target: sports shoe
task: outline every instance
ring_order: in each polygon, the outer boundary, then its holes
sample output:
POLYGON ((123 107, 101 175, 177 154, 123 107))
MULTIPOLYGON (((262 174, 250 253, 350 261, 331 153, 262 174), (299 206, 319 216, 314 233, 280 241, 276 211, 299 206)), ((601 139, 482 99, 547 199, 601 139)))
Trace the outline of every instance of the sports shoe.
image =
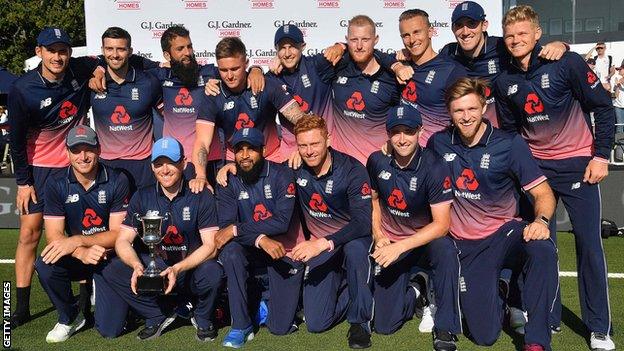
POLYGON ((268 311, 268 306, 265 300, 261 300, 259 306, 256 316, 255 321, 256 319, 256 325, 261 326, 261 325, 265 325, 267 321, 269 310, 268 311))
POLYGON ((85 320, 82 315, 78 315, 72 324, 68 325, 57 323, 51 331, 47 334, 46 339, 46 343, 54 343, 63 342, 67 340, 70 336, 85 326, 85 320))
POLYGON ((160 336, 166 327, 170 325, 174 321, 176 317, 175 316, 166 317, 160 324, 147 327, 143 329, 137 334, 137 338, 141 340, 149 340, 154 339, 160 336))
POLYGON ((371 333, 365 328, 360 324, 355 323, 351 325, 347 334, 349 347, 353 349, 362 349, 371 347, 371 333))
POLYGON ((248 328, 244 329, 231 329, 224 339, 222 346, 227 347, 236 348, 240 348, 248 341, 252 340, 254 337, 253 326, 249 326, 248 328))
POLYGON ((550 327, 551 329, 551 334, 553 335, 561 333, 562 330, 560 326, 552 326, 550 327))
POLYGON ((31 320, 31 316, 29 311, 23 312, 16 311, 10 316, 11 329, 13 329, 17 327, 26 323, 31 320))
POLYGON ((609 336, 602 333, 592 332, 590 339, 590 347, 592 351, 608 351, 615 350, 615 345, 609 336))
POLYGON ((432 331, 433 341, 433 347, 435 351, 456 351, 457 349, 456 343, 458 339, 455 335, 448 332, 442 331, 436 331, 432 331))
POLYGON ((421 321, 418 328, 421 333, 431 333, 433 329, 434 325, 434 319, 437 308, 434 304, 430 304, 423 308, 423 313, 421 321))
POLYGON ((525 344, 523 347, 523 351, 545 351, 545 349, 542 345, 538 344, 525 344))
POLYGON ((517 333, 523 335, 526 333, 524 328, 527 322, 527 313, 519 308, 513 307, 509 307, 509 323, 511 328, 517 333))
POLYGON ((196 327, 196 339, 199 341, 203 342, 210 341, 214 341, 216 338, 218 334, 217 330, 211 322, 210 327, 206 328, 202 328, 196 327))

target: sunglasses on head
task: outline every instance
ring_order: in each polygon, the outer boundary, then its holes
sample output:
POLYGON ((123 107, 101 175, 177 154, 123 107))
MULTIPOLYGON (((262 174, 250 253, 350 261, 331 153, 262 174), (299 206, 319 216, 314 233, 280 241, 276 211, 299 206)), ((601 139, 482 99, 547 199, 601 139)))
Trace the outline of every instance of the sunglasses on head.
POLYGON ((474 29, 478 27, 478 25, 482 22, 468 18, 464 18, 459 20, 452 24, 453 29, 456 30, 464 27, 464 26, 470 29, 474 29))

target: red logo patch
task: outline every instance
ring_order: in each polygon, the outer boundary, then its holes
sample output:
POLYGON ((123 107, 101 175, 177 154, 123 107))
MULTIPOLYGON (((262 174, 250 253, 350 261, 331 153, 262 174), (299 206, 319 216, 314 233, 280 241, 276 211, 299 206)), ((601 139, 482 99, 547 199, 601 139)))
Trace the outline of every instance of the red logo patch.
POLYGON ((312 194, 311 199, 309 203, 309 205, 313 210, 318 211, 325 212, 328 210, 328 206, 325 204, 321 195, 317 193, 313 193, 315 194, 312 194))
POLYGON ((348 100, 347 99, 346 105, 348 109, 358 111, 358 112, 364 110, 365 106, 365 103, 363 99, 362 93, 358 91, 355 91, 348 100))
POLYGON ((399 210, 404 210, 407 208, 407 204, 405 200, 404 196, 400 189, 396 188, 394 188, 388 198, 388 205, 393 208, 395 208, 399 210))
POLYGON ((362 187, 361 192, 362 195, 365 196, 371 195, 371 189, 370 185, 366 182, 365 182, 362 187))
POLYGON ((78 112, 78 108, 70 101, 65 101, 61 106, 61 107, 59 111, 59 118, 64 119, 71 117, 72 117, 78 112))
POLYGON ((176 97, 175 96, 175 101, 176 105, 181 106, 189 106, 192 104, 193 100, 192 96, 190 92, 187 88, 180 88, 176 97))
POLYGON ((179 245, 183 244, 184 240, 183 236, 179 233, 177 227, 173 225, 169 225, 166 230, 166 233, 163 239, 163 243, 166 245, 179 245))
POLYGON ((244 128, 253 128, 255 124, 254 124, 253 120, 251 120, 248 114, 243 112, 244 113, 239 113, 238 117, 236 121, 235 126, 236 130, 238 130, 244 128))
POLYGON ((526 113, 532 115, 537 113, 541 113, 544 111, 544 107, 542 102, 537 94, 533 92, 532 92, 527 95, 525 104, 524 109, 526 113))
POLYGON ((467 190, 474 191, 478 188, 479 184, 475 176, 474 172, 470 169, 464 169, 459 177, 456 182, 457 187, 462 190, 467 190))
POLYGON ((126 124, 130 122, 130 116, 124 106, 120 105, 118 105, 113 112, 111 116, 111 121, 115 124, 126 124))
POLYGON ((491 95, 491 90, 489 86, 486 86, 485 93, 486 98, 490 97, 491 95))
POLYGON ((594 72, 588 71, 587 74, 587 82, 591 85, 593 85, 598 79, 598 78, 594 72))
POLYGON ((84 216, 82 222, 82 226, 85 228, 89 228, 92 226, 98 226, 102 224, 103 222, 102 218, 100 218, 94 210, 90 208, 87 208, 84 213, 84 216))
POLYGON ((295 191, 296 191, 294 183, 290 183, 288 186, 287 190, 287 194, 290 195, 295 195, 295 191))
POLYGON ((254 209, 253 216, 254 221, 258 222, 259 221, 268 219, 272 217, 272 213, 266 208, 264 204, 260 203, 256 205, 254 209))
POLYGON ((300 107, 303 112, 308 112, 309 110, 309 105, 302 97, 298 95, 294 95, 293 98, 296 100, 300 107))
POLYGON ((415 102, 417 99, 416 83, 412 80, 407 84, 403 90, 402 95, 402 97, 406 100, 410 102, 415 102))

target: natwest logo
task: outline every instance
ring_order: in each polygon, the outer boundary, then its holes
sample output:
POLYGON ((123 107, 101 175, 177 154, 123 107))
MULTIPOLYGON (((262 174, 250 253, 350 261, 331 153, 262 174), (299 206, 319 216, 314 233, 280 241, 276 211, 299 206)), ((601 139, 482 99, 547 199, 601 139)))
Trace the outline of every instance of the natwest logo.
POLYGON ((537 94, 533 92, 532 92, 527 95, 526 100, 524 107, 525 112, 530 115, 531 115, 538 113, 542 113, 544 111, 544 107, 542 102, 537 94))
POLYGON ((141 8, 141 1, 139 0, 114 0, 116 7, 117 10, 140 10, 141 8))
POLYGON ((274 0, 250 0, 250 3, 251 9, 270 9, 274 8, 274 0))
POLYGON ((328 207, 323 200, 322 196, 318 193, 313 193, 309 202, 309 205, 311 209, 315 211, 326 212, 328 211, 328 207))
POLYGON ((253 128, 255 124, 254 124, 253 120, 251 120, 248 114, 243 112, 244 113, 239 113, 238 117, 236 121, 235 126, 236 130, 238 130, 244 128, 253 128))
POLYGON ((78 109, 71 101, 67 100, 68 101, 63 102, 59 110, 59 115, 58 115, 61 120, 59 123, 64 124, 70 121, 70 117, 74 117, 77 113, 78 109))
POLYGON ((113 124, 126 124, 130 122, 130 116, 127 112, 127 111, 123 105, 117 105, 111 116, 111 120, 113 124))
POLYGON ((400 189, 396 188, 394 188, 390 194, 387 200, 389 206, 396 209, 401 210, 405 210, 408 206, 406 201, 405 200, 404 195, 400 189))
POLYGON ((253 218, 255 222, 266 220, 272 217, 272 213, 266 208, 264 204, 260 203, 258 204, 256 204, 256 205, 253 212, 253 218))
POLYGON ((174 225, 169 225, 166 230, 166 233, 163 239, 163 244, 168 245, 179 245, 183 244, 184 240, 183 236, 180 234, 176 226, 174 225))
POLYGON ((408 84, 405 87, 402 93, 402 98, 409 102, 415 102, 417 99, 417 92, 416 83, 412 80, 410 80, 408 84))
POLYGON ((366 105, 361 92, 357 91, 356 90, 346 102, 346 105, 348 109, 357 111, 359 112, 364 110, 366 105))
POLYGON ((459 189, 464 190, 474 191, 478 188, 479 184, 475 176, 474 172, 470 169, 464 169, 461 174, 456 181, 456 185, 459 189))
POLYGON ((176 94, 175 101, 176 105, 181 106, 189 106, 193 103, 193 99, 192 96, 187 88, 184 87, 179 90, 177 96, 176 94))
POLYGON ((85 229, 89 228, 93 226, 97 226, 102 225, 103 221, 101 217, 100 218, 94 210, 90 208, 87 208, 84 213, 83 219, 82 221, 82 225, 85 229))

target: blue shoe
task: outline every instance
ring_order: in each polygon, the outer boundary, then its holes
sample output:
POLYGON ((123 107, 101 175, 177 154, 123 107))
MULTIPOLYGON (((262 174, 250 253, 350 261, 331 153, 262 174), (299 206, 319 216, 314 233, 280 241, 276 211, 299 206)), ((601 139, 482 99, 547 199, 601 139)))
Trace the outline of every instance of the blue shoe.
POLYGON ((248 341, 254 339, 253 326, 249 326, 248 328, 244 329, 231 329, 224 339, 222 346, 227 347, 236 348, 240 348, 248 341))
POLYGON ((265 300, 261 300, 260 303, 258 311, 256 315, 256 323, 258 326, 265 325, 267 321, 269 310, 265 300))

